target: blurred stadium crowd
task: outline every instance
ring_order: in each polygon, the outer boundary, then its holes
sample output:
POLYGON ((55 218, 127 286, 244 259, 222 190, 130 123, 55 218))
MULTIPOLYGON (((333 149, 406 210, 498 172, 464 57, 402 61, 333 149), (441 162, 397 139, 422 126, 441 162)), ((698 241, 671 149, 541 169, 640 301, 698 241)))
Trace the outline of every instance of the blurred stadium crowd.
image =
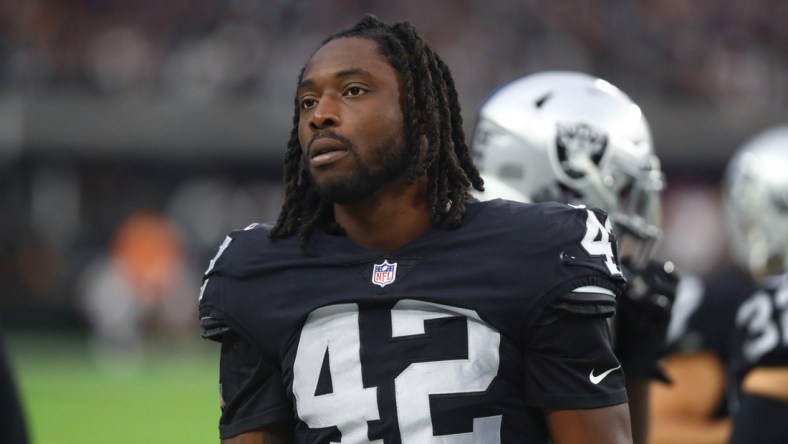
POLYGON ((719 215, 718 181, 727 157, 745 137, 788 116, 788 2, 778 0, 736 2, 668 0, 494 0, 381 1, 199 0, 1 0, 0 13, 0 317, 8 328, 89 328, 104 332, 100 319, 113 324, 111 341, 129 341, 118 324, 134 331, 150 326, 194 332, 199 275, 226 231, 276 216, 281 201, 280 160, 292 120, 292 96, 300 64, 328 32, 347 26, 367 11, 387 20, 412 20, 453 69, 469 129, 479 102, 498 84, 525 74, 548 69, 580 70, 606 79, 630 94, 651 119, 657 151, 668 175, 663 249, 684 269, 701 272, 718 266, 725 249, 719 215), (112 313, 125 313, 122 320, 105 318, 112 313))
POLYGON ((522 74, 549 66, 590 71, 634 91, 646 90, 691 99, 730 104, 745 100, 757 106, 783 107, 787 78, 788 31, 783 25, 788 19, 788 6, 780 0, 741 2, 658 0, 622 1, 598 0, 532 1, 500 0, 488 2, 437 0, 426 4, 417 1, 339 0, 322 2, 229 0, 224 1, 190 0, 124 2, 119 0, 5 0, 2 4, 3 54, 2 87, 37 93, 68 90, 86 94, 164 94, 171 97, 212 98, 253 95, 266 99, 277 96, 289 98, 290 87, 300 59, 294 55, 311 51, 324 34, 369 10, 381 15, 408 19, 421 24, 427 39, 444 51, 463 89, 473 103, 492 86, 522 74))

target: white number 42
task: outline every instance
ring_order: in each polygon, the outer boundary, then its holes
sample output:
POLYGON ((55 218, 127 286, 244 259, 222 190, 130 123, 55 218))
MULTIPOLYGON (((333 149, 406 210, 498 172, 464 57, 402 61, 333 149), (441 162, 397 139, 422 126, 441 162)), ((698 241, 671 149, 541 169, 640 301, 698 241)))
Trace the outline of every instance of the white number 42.
MULTIPOLYGON (((449 317, 465 317, 467 324, 468 358, 464 359, 412 363, 395 377, 394 383, 400 435, 403 443, 443 443, 447 444, 500 443, 501 415, 473 418, 473 432, 434 436, 430 419, 430 394, 468 394, 484 392, 498 373, 500 334, 482 321, 475 311, 414 300, 401 300, 391 310, 392 338, 423 337, 425 333, 424 323, 428 320, 449 317)), ((377 387, 364 387, 360 354, 361 348, 358 305, 350 303, 323 307, 310 313, 301 333, 293 369, 293 389, 298 417, 311 428, 338 427, 342 444, 376 443, 383 444, 382 440, 371 441, 368 437, 368 421, 380 420, 377 387), (328 355, 332 393, 315 394, 325 355, 328 355)))

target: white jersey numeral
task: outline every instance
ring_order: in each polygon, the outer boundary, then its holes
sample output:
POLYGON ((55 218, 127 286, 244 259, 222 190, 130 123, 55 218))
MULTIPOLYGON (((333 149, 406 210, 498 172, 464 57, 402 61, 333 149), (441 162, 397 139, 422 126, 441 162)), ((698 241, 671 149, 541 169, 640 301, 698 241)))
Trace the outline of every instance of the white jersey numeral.
POLYGON ((749 362, 755 362, 765 354, 773 350, 779 345, 788 346, 788 287, 784 287, 775 294, 774 303, 768 293, 762 291, 758 292, 744 302, 737 311, 736 322, 737 327, 746 327, 751 338, 744 341, 743 348, 743 355, 749 362), (778 315, 779 325, 773 318, 773 313, 775 309, 782 312, 778 315), (782 337, 779 333, 782 328, 782 337))
POLYGON ((612 227, 610 222, 610 218, 607 218, 604 225, 599 221, 594 212, 590 210, 586 210, 588 214, 586 222, 586 232, 581 244, 588 253, 593 256, 602 256, 610 274, 614 276, 621 276, 622 273, 615 259, 613 251, 613 246, 610 238, 612 234, 612 227))
MULTIPOLYGON (((392 338, 402 338, 424 336, 426 320, 450 317, 464 317, 467 325, 468 357, 464 359, 431 361, 412 363, 397 376, 394 382, 396 406, 402 442, 459 444, 472 443, 500 443, 501 415, 473 419, 473 432, 435 436, 431 422, 430 395, 445 394, 457 395, 478 393, 487 390, 498 372, 499 358, 500 334, 483 321, 475 311, 414 300, 401 300, 391 310, 392 338)), ((298 416, 311 428, 337 427, 342 434, 341 443, 357 443, 382 442, 369 440, 367 422, 380 419, 376 387, 363 388, 360 356, 361 344, 358 320, 358 306, 354 304, 342 304, 320 308, 311 313, 303 328, 295 359, 293 388, 298 416), (332 384, 332 393, 315 395, 319 377, 326 353, 329 357, 329 367, 332 384)))
POLYGON ((341 443, 382 443, 382 441, 369 441, 367 422, 380 419, 377 401, 377 388, 363 388, 360 357, 360 340, 358 318, 358 306, 354 304, 341 304, 321 308, 311 312, 301 333, 293 369, 294 375, 293 389, 298 416, 311 428, 337 427, 342 435, 341 443), (332 388, 332 393, 315 395, 318 380, 326 354, 328 354, 332 388))
POLYGON ((424 419, 430 417, 429 396, 435 394, 453 394, 485 391, 497 374, 499 366, 499 356, 500 334, 484 323, 474 311, 413 300, 404 300, 397 303, 392 310, 392 337, 400 337, 425 334, 424 325, 425 320, 462 315, 466 317, 468 336, 468 359, 423 362, 410 364, 395 380, 396 399, 402 442, 411 443, 500 443, 501 416, 474 418, 473 431, 469 433, 440 436, 434 436, 431 427, 423 427, 424 419))

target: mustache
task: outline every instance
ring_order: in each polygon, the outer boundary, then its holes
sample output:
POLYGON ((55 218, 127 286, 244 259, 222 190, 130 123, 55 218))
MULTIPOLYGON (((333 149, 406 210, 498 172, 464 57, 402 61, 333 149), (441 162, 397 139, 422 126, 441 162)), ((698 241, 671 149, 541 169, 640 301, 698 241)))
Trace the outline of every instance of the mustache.
POLYGON ((341 135, 329 130, 321 130, 314 133, 310 139, 306 151, 307 157, 311 157, 311 152, 312 146, 317 140, 326 138, 336 140, 340 142, 347 147, 350 152, 353 148, 353 143, 347 138, 341 135))

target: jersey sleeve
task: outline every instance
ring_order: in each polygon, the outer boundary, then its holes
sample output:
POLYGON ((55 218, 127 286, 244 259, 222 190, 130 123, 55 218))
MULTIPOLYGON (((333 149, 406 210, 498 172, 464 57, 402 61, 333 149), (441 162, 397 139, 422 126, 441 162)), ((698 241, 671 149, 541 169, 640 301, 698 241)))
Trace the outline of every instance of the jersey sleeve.
POLYGON ((203 337, 220 343, 219 384, 221 415, 219 423, 220 438, 225 439, 252 430, 292 418, 292 408, 287 396, 281 371, 277 364, 267 357, 253 338, 246 333, 241 325, 235 322, 232 312, 227 306, 224 288, 227 280, 233 278, 230 270, 238 265, 238 259, 234 257, 234 238, 231 234, 223 242, 216 256, 211 260, 203 278, 203 284, 200 290, 199 314, 203 337))
POLYGON ((597 277, 591 281, 590 285, 606 288, 613 292, 615 296, 622 294, 625 288, 626 281, 619 262, 617 242, 608 214, 601 210, 570 206, 572 214, 566 221, 563 230, 564 245, 562 247, 561 259, 565 268, 578 270, 575 273, 597 277))
POLYGON ((538 255, 537 261, 530 264, 541 272, 532 275, 542 289, 538 303, 529 306, 522 334, 526 404, 545 409, 575 409, 600 408, 627 402, 624 373, 614 351, 608 319, 615 314, 617 299, 625 292, 626 282, 618 262, 616 241, 609 218, 603 211, 555 203, 546 203, 530 209, 541 217, 531 217, 522 240, 526 252, 538 255))
POLYGON ((235 332, 230 331, 222 336, 219 381, 221 415, 219 423, 220 439, 227 439, 242 433, 272 424, 292 419, 292 409, 287 398, 282 376, 279 369, 267 362, 251 344, 235 332))
POLYGON ((542 211, 547 216, 544 220, 545 225, 533 228, 528 231, 541 233, 544 245, 536 245, 537 249, 554 252, 541 259, 549 261, 557 258, 557 270, 545 269, 544 276, 555 276, 554 281, 544 283, 548 289, 541 303, 542 306, 551 305, 566 311, 578 314, 611 316, 615 314, 618 297, 622 295, 626 288, 626 280, 619 264, 616 239, 608 216, 604 211, 555 203, 546 206, 542 211))
POLYGON ((599 408, 627 402, 624 374, 612 348, 610 330, 604 313, 589 314, 561 308, 560 303, 545 309, 538 319, 531 336, 525 345, 524 357, 525 365, 526 404, 536 407, 551 409, 574 409, 599 408))

